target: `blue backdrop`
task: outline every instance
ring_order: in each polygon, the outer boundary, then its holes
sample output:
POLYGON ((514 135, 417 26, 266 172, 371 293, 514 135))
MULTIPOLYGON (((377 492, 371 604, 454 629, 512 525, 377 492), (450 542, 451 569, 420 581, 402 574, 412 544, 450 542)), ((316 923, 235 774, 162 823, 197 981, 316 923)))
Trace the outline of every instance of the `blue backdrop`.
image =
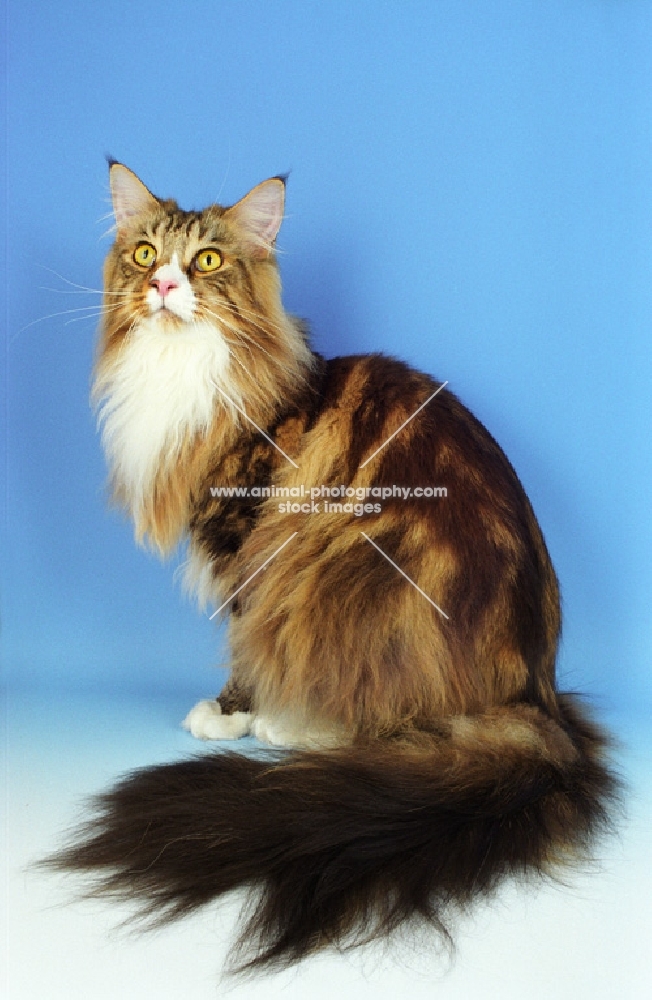
POLYGON ((176 197, 186 209, 216 200, 231 204, 264 177, 291 170, 286 217, 279 240, 286 306, 311 321, 316 347, 327 355, 375 350, 396 354, 448 382, 502 443, 531 497, 561 579, 566 619, 561 668, 565 685, 592 692, 604 707, 649 708, 652 640, 650 419, 652 288, 652 6, 647 2, 602 0, 394 0, 253 0, 165 3, 11 0, 8 6, 8 575, 4 590, 5 646, 10 677, 17 683, 136 691, 173 689, 217 693, 212 667, 225 655, 213 625, 186 602, 172 580, 175 561, 163 566, 133 545, 130 527, 105 505, 103 461, 87 399, 95 336, 93 309, 99 287, 109 213, 106 152, 130 165, 158 195, 176 197))

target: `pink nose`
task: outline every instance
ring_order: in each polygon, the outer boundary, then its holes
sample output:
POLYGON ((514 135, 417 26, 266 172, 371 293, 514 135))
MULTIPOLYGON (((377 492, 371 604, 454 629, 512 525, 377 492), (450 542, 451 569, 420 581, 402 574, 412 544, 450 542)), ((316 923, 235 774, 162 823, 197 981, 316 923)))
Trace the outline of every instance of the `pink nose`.
POLYGON ((172 290, 178 287, 178 283, 171 279, 152 279, 149 284, 155 288, 161 297, 164 298, 172 290))

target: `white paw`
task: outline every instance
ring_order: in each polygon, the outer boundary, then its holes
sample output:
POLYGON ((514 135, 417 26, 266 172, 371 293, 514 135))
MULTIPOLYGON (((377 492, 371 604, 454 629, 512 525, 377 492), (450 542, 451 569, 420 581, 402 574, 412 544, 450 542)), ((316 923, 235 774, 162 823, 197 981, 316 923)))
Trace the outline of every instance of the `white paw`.
POLYGON ((252 717, 250 713, 239 712, 223 716, 219 702, 212 700, 203 700, 194 706, 183 721, 182 726, 191 733, 193 737, 204 740, 233 740, 249 734, 251 727, 252 717))
POLYGON ((296 745, 297 738, 297 734, 285 729, 276 722, 265 716, 256 716, 253 720, 251 732, 259 741, 274 746, 291 747, 296 745))
POLYGON ((283 715, 276 717, 260 715, 253 717, 250 731, 259 741, 276 747, 311 749, 323 749, 345 745, 350 741, 350 737, 343 728, 334 724, 329 727, 311 727, 301 724, 300 720, 287 715, 283 715))

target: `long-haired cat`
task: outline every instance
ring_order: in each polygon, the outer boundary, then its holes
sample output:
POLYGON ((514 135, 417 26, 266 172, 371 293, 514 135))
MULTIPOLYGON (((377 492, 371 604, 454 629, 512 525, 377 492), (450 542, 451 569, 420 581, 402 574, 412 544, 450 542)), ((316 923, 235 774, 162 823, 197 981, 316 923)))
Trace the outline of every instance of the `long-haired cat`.
POLYGON ((582 857, 607 819, 616 784, 603 758, 607 740, 572 696, 555 690, 555 663, 560 627, 559 588, 540 529, 514 469, 489 433, 453 395, 428 376, 382 354, 324 359, 311 351, 304 326, 283 310, 274 245, 284 212, 284 179, 267 179, 235 205, 188 212, 154 196, 126 166, 112 161, 109 169, 117 233, 105 265, 104 317, 94 385, 114 497, 134 521, 136 537, 166 554, 188 538, 187 582, 203 602, 230 614, 231 676, 218 700, 199 703, 185 722, 197 737, 223 739, 252 734, 282 750, 255 755, 223 750, 132 773, 97 800, 95 814, 78 840, 51 861, 56 867, 91 873, 91 891, 138 900, 154 919, 173 919, 241 885, 257 891, 238 955, 241 967, 289 964, 324 946, 364 942, 412 919, 425 919, 446 935, 446 912, 490 891, 506 874, 553 873, 557 865, 582 857))

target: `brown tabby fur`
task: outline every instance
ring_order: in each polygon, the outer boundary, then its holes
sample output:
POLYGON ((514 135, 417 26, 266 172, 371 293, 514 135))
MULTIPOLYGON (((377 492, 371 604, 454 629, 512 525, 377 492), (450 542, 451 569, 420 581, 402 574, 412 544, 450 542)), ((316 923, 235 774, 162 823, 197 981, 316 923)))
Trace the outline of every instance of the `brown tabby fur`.
MULTIPOLYGON (((584 716, 575 698, 556 692, 555 667, 560 621, 558 586, 544 539, 517 475, 491 435, 445 388, 364 468, 359 467, 438 387, 438 381, 382 354, 325 360, 307 349, 304 330, 282 308, 277 267, 271 247, 252 246, 241 229, 242 205, 190 213, 150 195, 144 210, 119 228, 106 264, 107 309, 98 361, 97 381, 110 371, 144 306, 145 281, 130 260, 138 239, 158 240, 162 262, 177 248, 186 269, 201 245, 219 245, 227 264, 211 281, 197 280, 198 310, 212 316, 231 342, 230 384, 250 417, 295 461, 295 469, 255 428, 217 402, 211 427, 187 437, 173 454, 164 455, 135 524, 137 535, 167 554, 187 535, 196 557, 211 565, 213 601, 224 601, 296 531, 286 548, 241 590, 231 609, 232 676, 220 699, 223 712, 248 711, 336 734, 338 745, 257 759, 225 752, 135 773, 101 798, 82 840, 54 858, 53 865, 97 874, 96 891, 142 898, 146 910, 161 919, 180 915, 239 885, 257 885, 262 892, 247 932, 243 964, 290 963, 325 945, 365 940, 418 916, 444 931, 445 910, 491 890, 505 873, 548 872, 586 850, 606 819, 616 783, 602 760, 606 739, 584 716), (445 500, 383 500, 381 514, 314 515, 279 513, 277 499, 211 498, 211 485, 445 486, 445 500), (363 531, 446 613, 447 619, 367 541, 363 531), (128 291, 119 307, 114 293, 128 291)), ((128 489, 114 477, 114 499, 130 508, 128 489)))

